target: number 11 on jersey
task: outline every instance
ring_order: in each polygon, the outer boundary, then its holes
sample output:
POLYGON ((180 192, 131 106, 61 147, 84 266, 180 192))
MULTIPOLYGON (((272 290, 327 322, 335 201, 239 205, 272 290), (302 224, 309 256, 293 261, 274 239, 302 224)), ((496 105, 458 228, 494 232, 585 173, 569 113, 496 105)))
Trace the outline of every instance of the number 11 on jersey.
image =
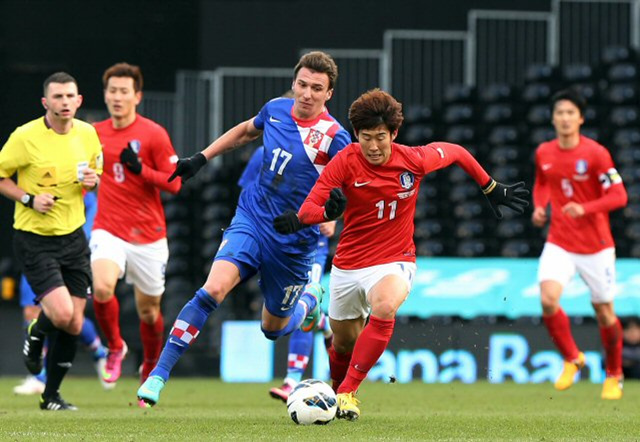
MULTIPOLYGON (((378 209, 378 213, 377 218, 379 219, 383 219, 384 215, 385 207, 385 201, 383 200, 378 201, 375 205, 378 209)), ((390 208, 389 220, 393 220, 395 218, 397 206, 397 201, 395 200, 387 204, 390 208)))

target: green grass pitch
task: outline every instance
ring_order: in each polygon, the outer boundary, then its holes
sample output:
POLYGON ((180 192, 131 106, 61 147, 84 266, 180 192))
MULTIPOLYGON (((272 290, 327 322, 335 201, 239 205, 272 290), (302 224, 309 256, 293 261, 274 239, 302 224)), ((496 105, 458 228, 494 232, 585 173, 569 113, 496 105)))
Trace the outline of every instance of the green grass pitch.
POLYGON ((365 382, 361 388, 361 417, 357 422, 335 421, 325 426, 298 427, 290 419, 283 404, 270 398, 267 384, 226 384, 216 380, 203 378, 171 379, 163 392, 160 404, 152 409, 138 409, 135 397, 137 382, 133 379, 120 380, 114 391, 103 391, 96 378, 68 378, 63 385, 62 396, 80 408, 78 412, 55 412, 39 410, 36 397, 14 396, 11 389, 20 379, 0 377, 0 440, 160 441, 165 440, 195 441, 210 440, 304 440, 319 441, 342 440, 487 440, 573 441, 578 440, 640 440, 638 413, 639 382, 626 381, 623 400, 610 402, 599 399, 600 386, 584 381, 564 392, 556 392, 550 384, 491 384, 484 382, 473 384, 386 384, 365 382))

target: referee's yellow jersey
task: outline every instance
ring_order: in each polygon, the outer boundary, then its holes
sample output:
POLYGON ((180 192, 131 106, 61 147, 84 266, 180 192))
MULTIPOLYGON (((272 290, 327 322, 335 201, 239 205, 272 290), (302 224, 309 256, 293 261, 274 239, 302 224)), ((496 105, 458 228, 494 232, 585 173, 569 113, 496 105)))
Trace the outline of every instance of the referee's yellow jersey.
POLYGON ((34 233, 45 236, 57 236, 71 233, 83 225, 85 220, 82 183, 78 180, 84 168, 89 167, 96 170, 98 174, 102 173, 103 164, 101 143, 93 126, 80 120, 74 119, 72 129, 66 134, 58 134, 47 125, 45 118, 41 117, 17 128, 12 134, 0 152, 0 177, 8 178, 17 172, 18 178, 17 185, 26 192, 34 195, 49 193, 58 198, 50 212, 42 214, 17 202, 15 207, 14 222, 15 229, 34 233))

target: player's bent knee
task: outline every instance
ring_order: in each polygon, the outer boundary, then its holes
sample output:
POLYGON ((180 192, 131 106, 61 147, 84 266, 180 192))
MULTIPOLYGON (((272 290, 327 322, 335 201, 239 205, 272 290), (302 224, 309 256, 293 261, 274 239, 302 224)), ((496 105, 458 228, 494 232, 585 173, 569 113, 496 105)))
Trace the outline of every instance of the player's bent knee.
POLYGON ((102 284, 94 282, 93 295, 99 302, 105 302, 110 300, 114 295, 115 290, 115 286, 111 286, 110 284, 102 284))
POLYGON ((275 341, 279 338, 284 335, 284 330, 277 330, 273 331, 271 330, 267 330, 263 327, 261 327, 261 329, 265 337, 270 340, 275 341))

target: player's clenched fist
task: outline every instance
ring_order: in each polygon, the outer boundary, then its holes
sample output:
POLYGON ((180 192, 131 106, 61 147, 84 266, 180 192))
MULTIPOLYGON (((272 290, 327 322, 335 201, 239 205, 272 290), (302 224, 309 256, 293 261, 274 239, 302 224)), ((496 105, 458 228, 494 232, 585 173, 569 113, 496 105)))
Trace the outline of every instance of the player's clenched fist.
POLYGON ((168 182, 173 181, 176 177, 180 176, 183 183, 194 176, 207 162, 206 157, 200 152, 188 158, 179 159, 176 165, 176 168, 172 175, 169 177, 168 182))
POLYGON ((340 188, 333 188, 330 193, 329 198, 326 202, 324 206, 325 209, 324 216, 326 220, 334 220, 340 217, 343 213, 346 207, 347 200, 344 194, 340 188))
POLYGON ((289 234, 294 233, 303 228, 308 226, 301 223, 295 211, 290 210, 283 213, 275 218, 273 224, 274 228, 278 233, 283 234, 289 234))

